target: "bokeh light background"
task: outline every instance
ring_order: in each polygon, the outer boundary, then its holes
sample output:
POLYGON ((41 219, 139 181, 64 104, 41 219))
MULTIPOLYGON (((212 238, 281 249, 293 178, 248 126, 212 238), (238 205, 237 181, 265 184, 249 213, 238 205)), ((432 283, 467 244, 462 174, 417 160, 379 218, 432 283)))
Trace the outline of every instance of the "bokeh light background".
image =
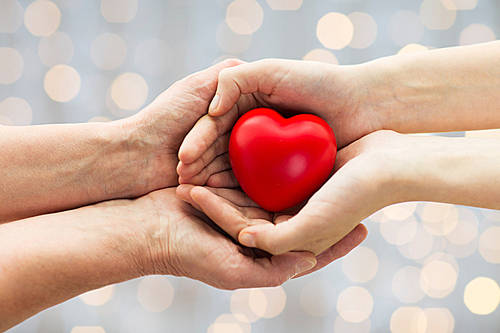
MULTIPOLYGON (((36 0, 0 0, 0 124, 17 125, 113 120, 133 114, 176 80, 225 58, 235 56, 248 60, 273 57, 316 60, 331 63, 354 64, 401 52, 424 52, 428 49, 490 41, 500 35, 500 2, 496 0, 417 0, 412 1, 330 0, 315 1, 289 0, 174 0, 164 1, 142 0, 36 0)), ((397 333, 498 332, 500 328, 500 212, 445 204, 409 203, 385 208, 365 221, 370 231, 368 239, 345 258, 310 276, 286 283, 283 287, 229 292, 217 290, 189 279, 157 276, 139 279, 93 291, 41 313, 15 328, 10 332, 93 333, 116 332, 242 332, 393 332, 397 333)), ((497 130, 446 134, 456 136, 500 136, 497 130)))

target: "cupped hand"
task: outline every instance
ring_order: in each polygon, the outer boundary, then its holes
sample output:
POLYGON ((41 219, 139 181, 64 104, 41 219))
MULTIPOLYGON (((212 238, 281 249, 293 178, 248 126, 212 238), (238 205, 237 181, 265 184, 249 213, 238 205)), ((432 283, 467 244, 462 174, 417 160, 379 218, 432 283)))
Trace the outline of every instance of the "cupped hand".
POLYGON ((263 106, 273 108, 285 114, 312 113, 321 117, 333 128, 340 148, 361 137, 382 127, 380 116, 370 108, 365 106, 361 107, 360 101, 366 93, 368 83, 364 75, 364 69, 357 66, 337 66, 315 62, 268 59, 221 70, 219 75, 216 95, 210 105, 209 114, 200 119, 186 137, 179 151, 180 162, 177 169, 181 183, 216 186, 237 185, 231 173, 216 174, 222 169, 229 169, 227 150, 228 136, 233 125, 242 114, 254 108, 263 106))
MULTIPOLYGON (((171 188, 153 192, 137 200, 134 204, 138 211, 145 213, 149 216, 140 227, 148 245, 146 252, 145 268, 142 269, 145 274, 165 274, 188 277, 196 279, 218 288, 227 289, 276 286, 301 273, 310 269, 316 265, 316 260, 313 254, 306 252, 292 252, 276 256, 267 255, 263 256, 261 252, 243 247, 237 244, 230 238, 221 233, 206 215, 176 197, 176 188, 171 188)), ((253 217, 260 218, 269 218, 265 213, 256 211, 253 217)))
POLYGON ((215 93, 219 74, 221 70, 239 65, 242 61, 234 59, 229 59, 196 73, 190 75, 176 82, 160 95, 149 105, 135 115, 116 122, 123 131, 121 131, 127 138, 128 149, 134 151, 141 151, 140 158, 130 161, 131 164, 139 164, 141 173, 137 181, 143 185, 137 194, 140 195, 161 188, 177 185, 177 175, 176 170, 178 150, 184 138, 201 116, 207 113, 209 104, 215 93))
MULTIPOLYGON (((177 195, 198 210, 204 212, 209 218, 226 231, 228 235, 234 239, 238 239, 239 233, 249 227, 273 227, 281 223, 285 223, 290 219, 292 211, 276 214, 265 211, 261 208, 240 190, 214 188, 190 185, 180 185, 177 189, 177 195)), ((344 256, 361 243, 366 237, 367 231, 364 225, 360 224, 339 241, 320 253, 316 257, 317 263, 313 268, 295 276, 297 277, 311 273, 344 256)), ((267 251, 272 250, 268 247, 267 251)))
MULTIPOLYGON (((407 136, 390 131, 377 131, 356 141, 338 152, 334 175, 318 190, 296 214, 292 212, 269 217, 264 224, 261 217, 255 219, 246 208, 238 207, 219 196, 229 189, 216 189, 211 192, 198 186, 190 189, 190 197, 184 194, 182 198, 191 203, 206 214, 223 229, 245 246, 258 248, 273 254, 281 254, 290 251, 309 251, 317 255, 342 243, 354 234, 363 232, 364 227, 360 227, 360 222, 373 213, 386 206, 400 201, 402 188, 398 187, 395 177, 404 166, 402 162, 410 152, 412 145, 407 142, 407 136)), ((188 185, 182 185, 178 188, 183 188, 188 185)))

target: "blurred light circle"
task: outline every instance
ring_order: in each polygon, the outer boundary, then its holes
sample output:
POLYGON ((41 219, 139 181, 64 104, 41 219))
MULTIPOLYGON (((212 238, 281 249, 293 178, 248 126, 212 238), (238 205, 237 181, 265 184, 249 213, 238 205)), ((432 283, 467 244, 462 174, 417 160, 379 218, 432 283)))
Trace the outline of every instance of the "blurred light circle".
POLYGON ((22 76, 23 72, 24 64, 23 58, 19 52, 15 49, 7 47, 0 47, 0 84, 11 84, 18 80, 22 76))
POLYGON ((434 241, 434 237, 430 234, 418 223, 416 233, 411 241, 398 247, 398 249, 402 255, 409 259, 416 260, 422 259, 430 253, 433 247, 434 241))
POLYGON ((49 67, 56 66, 54 65, 69 63, 73 57, 74 51, 73 43, 69 35, 63 32, 56 32, 51 35, 47 37, 41 38, 38 47, 38 54, 43 64, 49 67))
POLYGON ((415 218, 412 216, 403 221, 396 221, 390 220, 386 222, 382 222, 379 224, 380 232, 384 239, 389 243, 395 245, 403 245, 409 243, 415 236, 417 232, 417 228, 418 224, 415 218))
POLYGON ((119 35, 112 33, 104 33, 100 35, 92 42, 90 52, 91 58, 94 64, 99 68, 105 70, 112 70, 117 68, 122 65, 125 60, 127 52, 127 46, 124 40, 119 35))
POLYGON ((91 122, 107 122, 111 121, 111 119, 107 117, 101 116, 96 116, 91 118, 87 121, 90 123, 91 122))
POLYGON ((284 289, 280 286, 272 288, 266 288, 252 289, 250 293, 249 300, 250 309, 254 312, 257 316, 265 318, 272 318, 277 316, 282 313, 285 307, 287 298, 284 289))
POLYGON ((386 217, 392 220, 399 221, 403 221, 407 219, 412 216, 415 211, 417 206, 417 202, 407 202, 405 203, 394 204, 386 207, 382 210, 386 217))
POLYGON ((456 11, 454 10, 445 8, 440 0, 424 0, 420 7, 420 18, 425 27, 431 30, 445 30, 450 28, 454 23, 456 19, 456 11))
POLYGON ((478 220, 475 214, 470 209, 462 208, 458 211, 460 212, 458 222, 453 230, 445 236, 448 241, 454 244, 459 245, 464 245, 469 243, 476 239, 478 234, 478 220))
POLYGON ((373 309, 373 297, 367 289, 357 286, 351 286, 342 291, 339 296, 337 302, 337 311, 344 320, 348 322, 358 323, 364 321, 370 317, 373 309))
POLYGON ((227 314, 223 314, 218 317, 213 324, 208 327, 207 333, 251 333, 251 326, 249 322, 241 315, 227 314))
POLYGON ((172 304, 174 296, 174 289, 167 277, 161 276, 150 276, 141 279, 138 286, 137 297, 139 302, 144 309, 151 312, 161 312, 168 308, 172 304))
POLYGON ((57 5, 50 1, 44 0, 36 0, 27 7, 24 16, 24 23, 28 31, 35 36, 49 36, 57 30, 60 24, 61 18, 61 13, 57 5))
POLYGON ((392 280, 392 291, 395 296, 399 300, 403 303, 414 303, 419 301, 425 296, 424 292, 420 289, 420 277, 421 271, 418 267, 412 266, 404 266, 396 272, 392 280))
POLYGON ((500 303, 500 288, 496 281, 487 277, 477 277, 467 284, 464 291, 464 302, 467 308, 473 313, 479 315, 486 315, 491 313, 496 310, 496 309, 500 303))
POLYGON ((110 285, 105 287, 91 291, 88 292, 79 296, 79 297, 85 304, 93 306, 101 306, 107 303, 112 297, 114 293, 114 285, 110 285))
POLYGON ((500 264, 500 226, 493 226, 485 230, 481 235, 479 239, 479 252, 484 259, 489 263, 500 264))
POLYGON ((231 313, 234 315, 241 315, 245 316, 250 323, 257 321, 260 317, 251 310, 250 306, 250 302, 249 304, 251 290, 245 289, 241 289, 233 292, 231 296, 230 305, 231 313))
POLYGON ((358 246, 349 253, 349 255, 344 258, 342 262, 342 269, 344 273, 351 281, 361 283, 367 282, 373 279, 377 273, 378 269, 379 262, 377 254, 371 249, 367 247, 363 246, 358 246))
POLYGON ((242 35, 234 33, 227 25, 224 21, 218 27, 216 34, 216 41, 220 48, 224 51, 230 53, 236 54, 241 53, 249 48, 252 39, 251 35, 242 35))
POLYGON ((303 57, 303 60, 311 61, 315 61, 333 64, 338 64, 338 61, 334 54, 328 50, 322 49, 314 49, 310 51, 303 57))
POLYGON ((420 287, 429 297, 436 298, 443 298, 450 294, 454 290, 458 276, 458 274, 454 267, 449 263, 441 260, 432 260, 423 266, 420 276, 420 287))
POLYGON ((427 325, 425 333, 454 333, 455 322, 454 318, 451 312, 446 308, 425 308, 424 312, 426 319, 427 325))
MULTIPOLYGON (((482 130, 466 131, 465 133, 465 137, 482 138, 500 138, 500 129, 491 129, 487 130, 482 130)), ((498 219, 500 220, 500 215, 497 210, 491 210, 483 209, 482 212, 491 212, 494 214, 490 214, 491 216, 496 215, 498 215, 498 219)))
POLYGON ((343 14, 334 12, 330 12, 320 18, 317 25, 316 32, 317 37, 319 40, 326 48, 340 50, 347 46, 353 38, 354 30, 353 24, 347 16, 343 14))
POLYGON ((22 98, 14 97, 9 97, 0 102, 0 116, 4 118, 9 120, 7 125, 18 125, 16 126, 30 125, 32 121, 32 110, 28 102, 22 98))
POLYGON ((333 332, 348 333, 369 333, 371 328, 371 322, 369 319, 359 323, 354 323, 345 321, 341 316, 337 316, 334 323, 334 327, 333 332))
POLYGON ((356 49, 362 49, 367 48, 372 45, 375 41, 377 36, 377 32, 378 28, 375 19, 370 15, 366 13, 360 12, 354 12, 348 15, 349 20, 352 22, 354 30, 353 31, 353 36, 349 46, 356 49))
POLYGON ((441 0, 441 2, 446 9, 451 10, 471 10, 475 8, 476 8, 478 1, 479 0, 441 0))
POLYGON ((0 0, 0 33, 13 33, 17 31, 23 22, 23 8, 18 1, 14 0, 0 0))
POLYGON ((424 265, 431 262, 432 261, 440 261, 448 263, 454 268, 457 274, 459 270, 459 266, 457 261, 455 257, 452 255, 448 253, 444 252, 434 252, 426 258, 425 259, 423 263, 424 265))
POLYGON ((131 111, 136 110, 143 106, 148 96, 148 86, 143 77, 135 73, 124 73, 117 77, 113 82, 111 88, 111 97, 118 107, 122 109, 131 111))
POLYGON ((260 28, 263 22, 263 17, 264 13, 262 7, 254 0, 235 0, 227 7, 225 20, 230 29, 237 34, 247 35, 252 34, 260 28))
POLYGON ((172 53, 165 41, 154 38, 153 39, 149 39, 142 42, 136 47, 134 59, 135 65, 143 72, 151 76, 161 76, 165 74, 172 63, 172 53))
POLYGON ((403 10, 401 11, 397 11, 390 19, 389 24, 389 28, 392 39, 396 45, 402 46, 411 43, 418 43, 422 39, 424 32, 424 28, 417 14, 412 11, 403 10))
POLYGON ((458 222, 458 211, 456 206, 450 204, 440 203, 433 203, 429 202, 424 204, 421 212, 420 213, 420 217, 422 220, 425 229, 430 233, 434 235, 444 236, 454 230, 458 222))
POLYGON ((426 333, 427 325, 427 319, 424 312, 421 308, 417 307, 400 307, 394 311, 391 317, 390 322, 390 331, 393 333, 426 333))
POLYGON ((59 102, 68 102, 77 96, 80 90, 81 84, 81 78, 77 71, 73 68, 67 65, 56 65, 49 69, 44 78, 44 89, 48 96, 53 100, 59 102))
POLYGON ((483 24, 471 24, 464 28, 460 34, 459 41, 459 45, 467 45, 486 42, 497 40, 495 34, 491 28, 483 24))
POLYGON ((428 48, 425 46, 419 44, 411 43, 400 49, 401 50, 397 53, 400 54, 408 54, 417 53, 425 51, 428 51, 428 48))
POLYGON ((134 19, 137 13, 138 7, 138 0, 101 0, 101 13, 105 19, 107 21, 111 23, 125 23, 129 22, 134 19))
POLYGON ((329 315, 335 307, 335 303, 332 296, 336 293, 331 283, 322 279, 313 279, 308 282, 301 291, 300 296, 300 304, 302 309, 308 314, 314 317, 323 317, 329 315))
POLYGON ((303 0, 266 0, 269 6, 272 10, 299 10, 303 3, 303 0))
POLYGON ((106 332, 103 327, 97 326, 76 326, 74 327, 73 327, 70 333, 106 333, 106 332))

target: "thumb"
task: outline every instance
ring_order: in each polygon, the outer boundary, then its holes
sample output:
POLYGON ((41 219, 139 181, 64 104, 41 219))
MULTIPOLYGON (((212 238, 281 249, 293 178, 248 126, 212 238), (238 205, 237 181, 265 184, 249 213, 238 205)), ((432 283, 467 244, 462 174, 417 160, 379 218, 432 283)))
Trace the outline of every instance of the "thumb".
POLYGON ((280 74, 283 68, 283 64, 274 60, 267 59, 263 60, 244 64, 234 67, 224 69, 219 73, 217 91, 209 107, 209 114, 212 116, 220 116, 230 111, 233 106, 237 103, 241 95, 259 92, 268 95, 272 94, 276 86, 280 81, 280 74))

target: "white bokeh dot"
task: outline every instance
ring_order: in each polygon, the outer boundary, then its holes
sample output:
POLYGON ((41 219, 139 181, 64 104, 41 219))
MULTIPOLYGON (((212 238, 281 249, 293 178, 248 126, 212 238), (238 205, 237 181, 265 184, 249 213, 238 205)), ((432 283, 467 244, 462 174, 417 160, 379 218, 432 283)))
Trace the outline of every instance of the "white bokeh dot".
POLYGON ((233 292, 231 296, 230 305, 231 313, 236 316, 241 315, 245 316, 246 319, 251 323, 256 321, 262 317, 254 313, 250 307, 250 296, 251 290, 247 289, 240 289, 233 292))
POLYGON ((206 332, 209 333, 251 333, 251 326, 250 324, 243 315, 233 314, 222 314, 216 318, 215 322, 211 324, 208 328, 206 332))
POLYGON ((16 97, 9 97, 0 102, 0 117, 10 120, 6 124, 10 125, 14 125, 21 126, 30 125, 32 121, 32 110, 30 104, 24 99, 16 97))
POLYGON ((338 61, 334 54, 330 51, 325 49, 314 49, 310 51, 305 55, 304 54, 303 60, 311 61, 315 61, 327 63, 332 64, 338 64, 338 61))
POLYGON ((416 260, 422 259, 426 256, 432 251, 434 243, 434 237, 429 233, 419 224, 417 226, 417 230, 414 236, 411 241, 398 247, 398 249, 403 256, 409 259, 416 260))
POLYGON ((495 264, 500 264, 500 226, 492 226, 485 230, 481 235, 479 239, 479 252, 481 255, 487 262, 495 264))
POLYGON ((420 277, 421 271, 418 267, 414 266, 404 266, 397 271, 392 280, 392 291, 396 298, 403 303, 415 303, 421 300, 425 295, 420 286, 420 277))
POLYGON ((479 0, 441 0, 441 2, 446 9, 451 10, 471 10, 476 8, 478 1, 479 0))
POLYGON ((458 276, 457 270, 449 262, 438 260, 433 260, 423 265, 420 276, 420 287, 429 297, 436 298, 443 298, 449 295, 455 288, 458 276))
POLYGON ((71 329, 70 333, 106 333, 105 329, 103 327, 99 326, 76 326, 71 329))
POLYGON ((24 16, 24 23, 28 31, 35 36, 49 36, 57 30, 60 24, 61 18, 61 13, 56 4, 51 1, 45 0, 37 0, 33 2, 26 8, 24 16))
POLYGON ((99 68, 105 70, 112 70, 117 68, 122 65, 125 60, 127 52, 127 46, 124 40, 119 35, 112 33, 104 33, 95 38, 91 45, 90 52, 91 58, 94 64, 99 68))
POLYGON ((144 309, 151 312, 161 312, 167 309, 173 302, 175 291, 168 278, 168 277, 156 275, 142 278, 138 285, 137 296, 139 302, 144 309))
POLYGON ((426 333, 427 323, 427 319, 424 311, 420 307, 416 307, 404 306, 397 309, 392 313, 390 321, 390 329, 391 333, 426 333))
POLYGON ((455 229, 458 222, 458 210, 456 206, 450 204, 429 202, 424 204, 420 214, 419 214, 425 229, 430 233, 434 235, 442 236, 446 235, 455 229))
POLYGON ((389 243, 395 245, 403 245, 408 243, 413 240, 417 232, 418 224, 415 217, 411 216, 404 220, 390 220, 383 222, 379 223, 380 232, 384 239, 389 243))
POLYGON ((48 96, 53 100, 59 102, 69 102, 77 96, 80 90, 81 84, 81 79, 79 73, 74 68, 67 65, 57 65, 49 69, 44 78, 44 89, 48 96))
POLYGON ((114 23, 125 23, 129 22, 134 19, 137 13, 138 9, 138 0, 101 0, 101 7, 100 5, 101 13, 107 22, 114 23))
POLYGON ((74 54, 74 50, 73 43, 69 35, 63 32, 58 31, 47 37, 41 38, 39 42, 38 49, 38 54, 43 64, 49 67, 54 66, 58 64, 66 64, 70 62, 74 54))
POLYGON ((110 285, 105 287, 88 292, 79 296, 79 297, 85 304, 93 306, 101 306, 105 304, 110 301, 114 293, 114 289, 115 289, 114 285, 110 285))
POLYGON ((7 47, 0 47, 0 84, 11 84, 15 82, 22 76, 24 67, 24 61, 22 56, 16 49, 7 47))
POLYGON ((477 277, 467 284, 464 291, 464 302, 467 308, 473 313, 479 315, 487 315, 495 311, 500 303, 500 287, 496 281, 487 277, 477 277))
POLYGON ((423 0, 423 1, 420 7, 420 18, 422 22, 427 29, 434 30, 445 30, 450 28, 454 23, 456 19, 456 11, 452 9, 447 9, 440 0, 423 0))
POLYGON ((420 44, 414 43, 410 43, 401 48, 398 52, 398 54, 411 54, 418 53, 426 51, 428 51, 428 47, 425 46, 420 44))
POLYGON ((378 269, 379 262, 377 254, 370 248, 363 246, 358 246, 349 253, 342 261, 342 269, 344 273, 351 281, 361 283, 367 282, 373 279, 377 273, 378 269))
POLYGON ((338 50, 345 48, 352 40, 354 32, 353 24, 347 16, 343 14, 334 12, 330 12, 321 17, 317 24, 316 33, 318 39, 326 48, 338 50))
POLYGON ((22 6, 15 0, 0 0, 0 33, 15 33, 23 23, 23 15, 24 11, 22 6))
POLYGON ((343 290, 340 294, 337 301, 337 311, 344 320, 348 322, 358 323, 364 321, 369 318, 373 310, 373 306, 374 302, 371 293, 365 288, 357 286, 352 286, 343 290))
POLYGON ((114 102, 121 109, 130 111, 139 109, 140 107, 144 105, 148 95, 148 86, 143 77, 136 73, 125 73, 118 76, 113 82, 111 88, 111 97, 114 102))
POLYGON ((282 286, 277 286, 279 287, 253 289, 250 291, 249 300, 249 304, 250 308, 257 316, 265 318, 272 318, 277 316, 282 313, 286 305, 286 301, 287 299, 285 291, 282 286))
POLYGON ((455 321, 453 316, 449 309, 445 308, 425 308, 424 312, 426 319, 426 328, 425 333, 453 333, 455 326, 455 321))
POLYGON ((376 21, 372 16, 367 13, 361 12, 353 12, 348 15, 348 17, 352 23, 354 28, 353 32, 353 36, 349 46, 356 49, 362 49, 367 48, 372 45, 375 41, 377 36, 378 27, 376 21))
POLYGON ((349 322, 344 320, 341 316, 337 316, 335 320, 333 328, 333 332, 346 333, 367 333, 371 332, 371 323, 370 319, 357 323, 349 322))
POLYGON ((267 3, 272 10, 299 10, 303 3, 303 0, 266 0, 267 3))
POLYGON ((470 24, 465 28, 461 31, 459 38, 459 45, 467 45, 492 41, 496 40, 495 34, 491 28, 483 24, 470 24))
POLYGON ((237 34, 247 35, 252 34, 259 29, 263 22, 264 11, 257 1, 253 0, 235 0, 229 4, 226 10, 226 15, 225 22, 231 30, 237 34))

